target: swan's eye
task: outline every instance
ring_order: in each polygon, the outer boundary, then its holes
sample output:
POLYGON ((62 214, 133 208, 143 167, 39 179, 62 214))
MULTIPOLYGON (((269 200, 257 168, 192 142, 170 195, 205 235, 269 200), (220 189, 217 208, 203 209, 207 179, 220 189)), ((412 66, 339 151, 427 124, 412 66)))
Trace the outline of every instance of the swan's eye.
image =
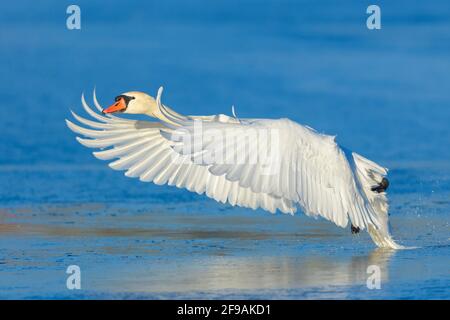
POLYGON ((117 102, 121 99, 124 99, 125 104, 127 107, 130 101, 135 99, 135 97, 131 96, 124 95, 120 95, 116 97, 115 98, 115 102, 117 102))

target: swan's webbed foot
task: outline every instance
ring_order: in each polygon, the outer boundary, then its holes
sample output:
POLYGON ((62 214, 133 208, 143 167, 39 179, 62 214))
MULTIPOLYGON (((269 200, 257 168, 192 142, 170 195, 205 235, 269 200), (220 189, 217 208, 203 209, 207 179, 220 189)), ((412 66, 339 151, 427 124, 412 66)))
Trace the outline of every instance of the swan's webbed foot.
POLYGON ((360 232, 360 228, 359 227, 355 227, 352 223, 351 226, 351 232, 352 234, 356 234, 360 232))
POLYGON ((386 191, 389 186, 389 180, 387 178, 383 178, 381 182, 376 186, 373 186, 371 189, 371 191, 379 193, 386 191))

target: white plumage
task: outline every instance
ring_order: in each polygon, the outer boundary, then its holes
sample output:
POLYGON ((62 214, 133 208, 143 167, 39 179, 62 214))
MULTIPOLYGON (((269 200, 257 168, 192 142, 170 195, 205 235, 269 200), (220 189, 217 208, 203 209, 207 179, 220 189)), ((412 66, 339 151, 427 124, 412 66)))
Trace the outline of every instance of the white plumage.
MULTIPOLYGON (((161 103, 161 87, 155 100, 144 93, 130 92, 119 96, 119 102, 105 110, 115 110, 119 108, 121 112, 148 115, 160 120, 156 122, 131 120, 110 115, 101 115, 91 109, 82 95, 82 103, 85 110, 95 121, 83 118, 72 112, 75 120, 91 129, 84 128, 66 119, 69 129, 89 139, 77 137, 78 142, 87 147, 102 149, 93 153, 100 160, 115 160, 108 165, 115 170, 126 170, 125 176, 138 178, 142 181, 171 185, 209 196, 219 202, 255 209, 260 208, 272 212, 295 213, 298 207, 308 215, 323 217, 341 227, 346 227, 350 223, 361 230, 366 228, 377 246, 398 249, 403 248, 390 237, 388 225, 388 206, 385 192, 375 193, 372 188, 378 185, 387 173, 386 169, 359 155, 338 146, 334 137, 318 133, 314 130, 287 119, 239 119, 225 115, 207 116, 182 116, 161 103), (268 139, 274 132, 277 139, 268 139), (213 140, 210 136, 227 138, 213 140), (255 139, 261 135, 266 139, 255 139)), ((100 112, 105 111, 99 104, 94 94, 94 104, 100 112)))

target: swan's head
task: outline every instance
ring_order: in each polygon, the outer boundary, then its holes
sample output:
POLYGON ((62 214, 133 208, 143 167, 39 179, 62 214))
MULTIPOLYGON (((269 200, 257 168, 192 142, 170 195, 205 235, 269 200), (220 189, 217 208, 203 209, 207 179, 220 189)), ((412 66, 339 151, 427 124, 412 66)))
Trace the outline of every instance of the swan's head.
POLYGON ((145 93, 141 92, 133 91, 135 92, 129 92, 123 93, 119 95, 115 98, 115 103, 110 106, 102 111, 104 114, 111 113, 116 113, 118 112, 130 114, 152 114, 156 107, 156 102, 154 98, 145 93))

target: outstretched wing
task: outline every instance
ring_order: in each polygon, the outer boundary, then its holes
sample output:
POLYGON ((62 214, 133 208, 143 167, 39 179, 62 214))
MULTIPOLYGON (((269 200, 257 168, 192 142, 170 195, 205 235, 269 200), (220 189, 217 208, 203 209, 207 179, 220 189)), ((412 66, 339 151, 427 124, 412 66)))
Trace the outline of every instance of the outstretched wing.
POLYGON ((353 172, 343 152, 336 143, 334 137, 320 134, 309 128, 300 125, 287 119, 271 120, 249 120, 229 121, 194 119, 181 119, 173 116, 161 103, 161 88, 157 98, 158 108, 172 123, 162 122, 170 131, 162 131, 163 136, 174 143, 172 148, 181 155, 190 157, 193 162, 208 168, 209 172, 215 176, 225 177, 227 181, 237 182, 241 187, 251 189, 254 194, 262 193, 289 200, 300 205, 306 215, 321 216, 333 222, 338 226, 345 227, 350 219, 353 225, 363 229, 369 225, 378 226, 377 215, 357 185, 353 172))
MULTIPOLYGON (((260 192, 255 192, 248 188, 241 186, 238 181, 231 181, 222 176, 212 174, 206 166, 194 164, 188 156, 181 155, 173 151, 171 142, 161 136, 160 129, 171 131, 158 122, 141 121, 125 119, 109 115, 104 116, 92 110, 82 95, 82 104, 85 110, 94 120, 88 120, 72 112, 73 117, 81 124, 90 128, 86 128, 66 120, 68 126, 72 131, 86 138, 77 137, 78 142, 87 147, 101 149, 94 152, 94 156, 102 160, 115 160, 108 165, 114 170, 126 170, 125 175, 129 177, 136 177, 143 181, 148 182, 152 181, 156 184, 168 184, 200 194, 204 193, 209 197, 223 203, 256 209, 260 207, 273 213, 278 209, 285 213, 295 213, 296 207, 292 201, 285 198, 260 192)), ((94 103, 98 110, 102 110, 95 96, 94 91, 94 103)))

